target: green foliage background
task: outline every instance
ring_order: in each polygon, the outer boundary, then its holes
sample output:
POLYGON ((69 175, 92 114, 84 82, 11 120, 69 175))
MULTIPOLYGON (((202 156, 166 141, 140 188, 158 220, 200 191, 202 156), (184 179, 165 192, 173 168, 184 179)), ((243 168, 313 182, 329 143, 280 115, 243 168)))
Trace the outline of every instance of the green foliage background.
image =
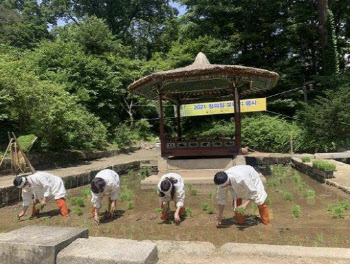
MULTIPOLYGON (((268 110, 283 115, 279 116, 244 114, 242 122, 242 142, 255 150, 288 152, 291 132, 295 143, 295 151, 335 151, 348 149, 350 134, 349 96, 350 92, 349 70, 343 58, 346 53, 350 53, 350 0, 327 2, 325 27, 328 38, 324 45, 320 40, 322 36, 318 1, 261 0, 257 1, 219 0, 181 0, 170 2, 165 0, 133 1, 117 0, 113 1, 103 0, 90 1, 82 0, 63 1, 59 0, 0 0, 0 145, 7 145, 7 131, 15 131, 18 135, 33 134, 39 137, 35 147, 39 150, 53 150, 76 149, 86 150, 101 149, 111 146, 126 147, 138 140, 152 140, 158 132, 158 112, 156 102, 151 102, 129 93, 126 87, 137 79, 154 72, 185 66, 192 63, 198 52, 204 52, 212 63, 225 64, 238 64, 272 70, 280 74, 280 79, 276 88, 271 91, 251 95, 261 97, 272 95, 309 84, 306 89, 307 97, 300 88, 268 99, 268 110), (183 6, 185 13, 179 17, 174 2, 183 6)), ((188 137, 233 136, 234 127, 230 116, 210 117, 183 119, 184 132, 188 137)), ((172 107, 166 103, 166 133, 170 136, 175 133, 172 107)))

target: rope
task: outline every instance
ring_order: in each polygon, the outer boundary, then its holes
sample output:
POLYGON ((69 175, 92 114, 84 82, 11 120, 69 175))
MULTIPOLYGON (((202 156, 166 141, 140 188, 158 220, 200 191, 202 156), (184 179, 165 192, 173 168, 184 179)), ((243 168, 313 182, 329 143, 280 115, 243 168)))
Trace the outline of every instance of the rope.
POLYGON ((267 98, 266 96, 266 99, 269 98, 283 94, 288 93, 292 91, 299 90, 299 89, 303 89, 303 87, 296 87, 298 88, 294 88, 290 90, 288 90, 283 92, 268 96, 267 98))

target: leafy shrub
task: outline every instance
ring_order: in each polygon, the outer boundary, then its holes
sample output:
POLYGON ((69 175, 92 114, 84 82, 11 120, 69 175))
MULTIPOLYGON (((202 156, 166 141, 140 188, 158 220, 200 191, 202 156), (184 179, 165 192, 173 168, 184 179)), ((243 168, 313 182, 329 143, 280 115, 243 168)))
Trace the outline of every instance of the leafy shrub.
POLYGON ((306 197, 310 198, 314 198, 315 196, 315 191, 312 189, 307 189, 305 193, 306 197))
POLYGON ((209 204, 207 203, 201 203, 201 207, 203 211, 207 211, 209 207, 209 204))
POLYGON ((81 207, 77 206, 76 205, 73 209, 73 211, 76 215, 81 216, 83 213, 83 211, 81 207))
POLYGON ((125 124, 120 124, 114 131, 114 143, 117 144, 118 147, 122 148, 131 146, 136 140, 136 136, 132 130, 131 131, 130 126, 124 123, 125 124))
POLYGON ((151 131, 152 125, 145 119, 141 119, 136 122, 135 121, 136 138, 139 140, 147 140, 152 136, 152 132, 151 131))
POLYGON ((81 207, 85 207, 85 203, 84 198, 80 197, 72 197, 71 200, 71 204, 74 205, 81 207))
POLYGON ((301 212, 300 207, 299 205, 293 205, 292 208, 292 214, 294 218, 299 218, 300 216, 300 210, 301 212))
POLYGON ((293 194, 289 192, 285 192, 283 195, 284 199, 287 201, 292 201, 293 199, 293 194))
POLYGON ((314 167, 321 170, 326 172, 335 171, 336 169, 336 165, 330 162, 329 162, 322 160, 314 160, 312 164, 313 166, 314 167))
POLYGON ((192 196, 196 196, 197 194, 197 190, 195 189, 194 189, 190 190, 191 197, 192 196))
POLYGON ((311 157, 309 156, 303 156, 302 159, 303 164, 304 163, 309 162, 311 162, 311 157))

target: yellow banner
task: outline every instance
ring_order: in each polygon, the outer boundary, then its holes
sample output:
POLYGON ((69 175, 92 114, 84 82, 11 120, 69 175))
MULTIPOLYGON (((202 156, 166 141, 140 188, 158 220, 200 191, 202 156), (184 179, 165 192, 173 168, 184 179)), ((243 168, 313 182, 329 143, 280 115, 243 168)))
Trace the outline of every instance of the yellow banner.
MULTIPOLYGON (((208 115, 223 114, 234 113, 234 106, 233 101, 223 101, 221 102, 215 102, 205 103, 193 104, 181 105, 180 112, 181 116, 195 116, 208 115)), ((266 111, 266 98, 257 98, 253 99, 248 99, 240 100, 240 106, 241 112, 251 112, 266 111)))

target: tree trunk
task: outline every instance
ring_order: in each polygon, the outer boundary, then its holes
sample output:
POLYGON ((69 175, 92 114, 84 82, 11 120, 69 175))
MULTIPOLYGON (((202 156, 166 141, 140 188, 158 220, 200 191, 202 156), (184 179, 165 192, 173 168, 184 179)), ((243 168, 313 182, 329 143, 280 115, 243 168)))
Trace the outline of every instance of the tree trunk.
POLYGON ((319 23, 319 38, 322 49, 323 48, 326 46, 328 39, 327 23, 328 15, 327 13, 328 9, 328 4, 327 0, 317 0, 317 7, 319 23))

